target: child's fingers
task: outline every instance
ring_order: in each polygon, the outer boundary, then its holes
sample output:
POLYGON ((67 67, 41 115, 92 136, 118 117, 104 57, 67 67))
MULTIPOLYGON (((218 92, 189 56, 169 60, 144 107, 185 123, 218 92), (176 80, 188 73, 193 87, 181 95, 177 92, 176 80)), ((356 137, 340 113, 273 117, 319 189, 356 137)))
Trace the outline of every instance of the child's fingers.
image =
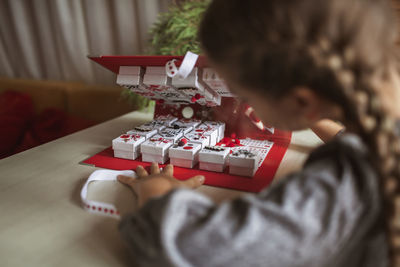
POLYGON ((162 173, 168 176, 173 176, 173 165, 171 164, 166 165, 163 169, 162 172, 162 173))
POLYGON ((200 186, 204 183, 205 177, 201 175, 198 175, 181 182, 184 186, 194 189, 200 186))
POLYGON ((151 174, 159 174, 160 172, 159 166, 158 163, 154 162, 152 162, 150 169, 151 174))
POLYGON ((143 166, 139 165, 139 167, 138 165, 136 169, 136 173, 140 179, 142 177, 148 176, 148 173, 143 166))
POLYGON ((127 185, 132 187, 136 181, 136 178, 131 177, 122 175, 118 175, 117 178, 117 180, 123 184, 127 185))

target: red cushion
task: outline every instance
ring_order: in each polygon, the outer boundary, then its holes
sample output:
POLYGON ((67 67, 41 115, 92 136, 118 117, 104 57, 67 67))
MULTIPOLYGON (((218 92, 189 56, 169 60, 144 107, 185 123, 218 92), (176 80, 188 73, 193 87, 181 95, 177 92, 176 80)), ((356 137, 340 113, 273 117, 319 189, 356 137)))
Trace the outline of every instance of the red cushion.
POLYGON ((34 117, 33 101, 29 95, 20 92, 6 91, 0 95, 0 159, 36 146, 53 140, 82 129, 86 128, 95 124, 94 122, 69 115, 63 111, 55 108, 49 108, 44 110, 38 115, 34 117))
POLYGON ((28 120, 34 115, 33 102, 31 97, 27 94, 19 92, 13 91, 6 91, 0 94, 0 115, 10 115, 14 116, 28 120))
POLYGON ((0 94, 0 158, 10 155, 22 139, 26 130, 29 126, 29 122, 33 115, 33 105, 31 97, 28 95, 23 93, 11 91, 7 91, 0 94))
POLYGON ((41 143, 45 143, 72 133, 83 129, 91 126, 95 124, 94 122, 79 118, 68 114, 58 109, 54 108, 48 108, 35 118, 31 130, 31 132, 35 139, 41 143))
POLYGON ((91 126, 96 123, 79 118, 67 115, 63 111, 56 109, 45 109, 41 114, 34 118, 31 129, 27 130, 24 136, 23 140, 20 144, 13 152, 16 153, 29 149, 42 144, 72 133, 86 128, 91 126))
POLYGON ((59 109, 53 108, 49 108, 44 110, 35 119, 32 126, 32 133, 39 142, 42 143, 48 142, 61 137, 67 134, 67 129, 66 125, 67 119, 67 114, 59 109))

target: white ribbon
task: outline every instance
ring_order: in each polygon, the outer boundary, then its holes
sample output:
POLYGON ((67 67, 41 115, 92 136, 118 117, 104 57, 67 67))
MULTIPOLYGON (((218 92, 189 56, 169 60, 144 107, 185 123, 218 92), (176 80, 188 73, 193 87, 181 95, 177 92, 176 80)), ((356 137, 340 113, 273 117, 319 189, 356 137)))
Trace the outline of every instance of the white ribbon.
POLYGON ((95 170, 89 177, 83 187, 81 191, 81 199, 83 207, 86 211, 100 215, 112 217, 116 219, 120 219, 120 214, 116 207, 112 204, 95 201, 89 200, 87 198, 88 185, 94 181, 117 181, 117 175, 123 175, 132 177, 136 177, 136 173, 131 170, 120 171, 106 170, 95 170))
POLYGON ((251 122, 259 129, 262 131, 266 130, 270 132, 272 134, 274 134, 274 127, 269 127, 265 126, 261 120, 255 121, 251 118, 254 116, 255 110, 250 106, 248 106, 245 110, 245 115, 250 118, 251 122))
POLYGON ((175 63, 177 60, 175 59, 168 61, 165 67, 167 76, 172 78, 178 75, 179 78, 184 79, 190 74, 195 66, 196 63, 199 56, 196 54, 189 51, 185 54, 179 70, 175 63))

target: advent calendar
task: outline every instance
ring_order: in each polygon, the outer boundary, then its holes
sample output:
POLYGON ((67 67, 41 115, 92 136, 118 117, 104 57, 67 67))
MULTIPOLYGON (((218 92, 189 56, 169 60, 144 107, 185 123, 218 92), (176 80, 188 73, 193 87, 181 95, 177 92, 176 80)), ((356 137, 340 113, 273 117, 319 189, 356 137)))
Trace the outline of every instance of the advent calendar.
POLYGON ((140 95, 156 101, 155 115, 152 121, 139 125, 132 125, 132 129, 119 135, 110 140, 110 147, 87 159, 83 163, 114 170, 133 170, 139 165, 148 166, 154 161, 162 165, 170 163, 174 165, 174 176, 179 179, 185 179, 200 174, 206 177, 204 184, 252 192, 259 192, 271 182, 290 142, 291 133, 268 127, 256 117, 253 109, 232 94, 223 80, 207 63, 206 58, 189 53, 185 56, 109 56, 89 57, 94 61, 116 74, 116 83, 140 95))

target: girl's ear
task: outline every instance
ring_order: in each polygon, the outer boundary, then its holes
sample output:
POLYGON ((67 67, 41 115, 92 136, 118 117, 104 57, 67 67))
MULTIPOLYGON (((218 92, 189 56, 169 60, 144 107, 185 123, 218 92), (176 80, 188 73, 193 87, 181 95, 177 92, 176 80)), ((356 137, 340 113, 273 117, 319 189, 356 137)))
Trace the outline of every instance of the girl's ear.
POLYGON ((321 97, 320 97, 310 89, 306 87, 295 87, 287 97, 292 106, 293 112, 298 115, 302 117, 302 120, 309 123, 313 123, 323 118, 323 114, 326 112, 328 107, 324 105, 326 104, 321 97))

